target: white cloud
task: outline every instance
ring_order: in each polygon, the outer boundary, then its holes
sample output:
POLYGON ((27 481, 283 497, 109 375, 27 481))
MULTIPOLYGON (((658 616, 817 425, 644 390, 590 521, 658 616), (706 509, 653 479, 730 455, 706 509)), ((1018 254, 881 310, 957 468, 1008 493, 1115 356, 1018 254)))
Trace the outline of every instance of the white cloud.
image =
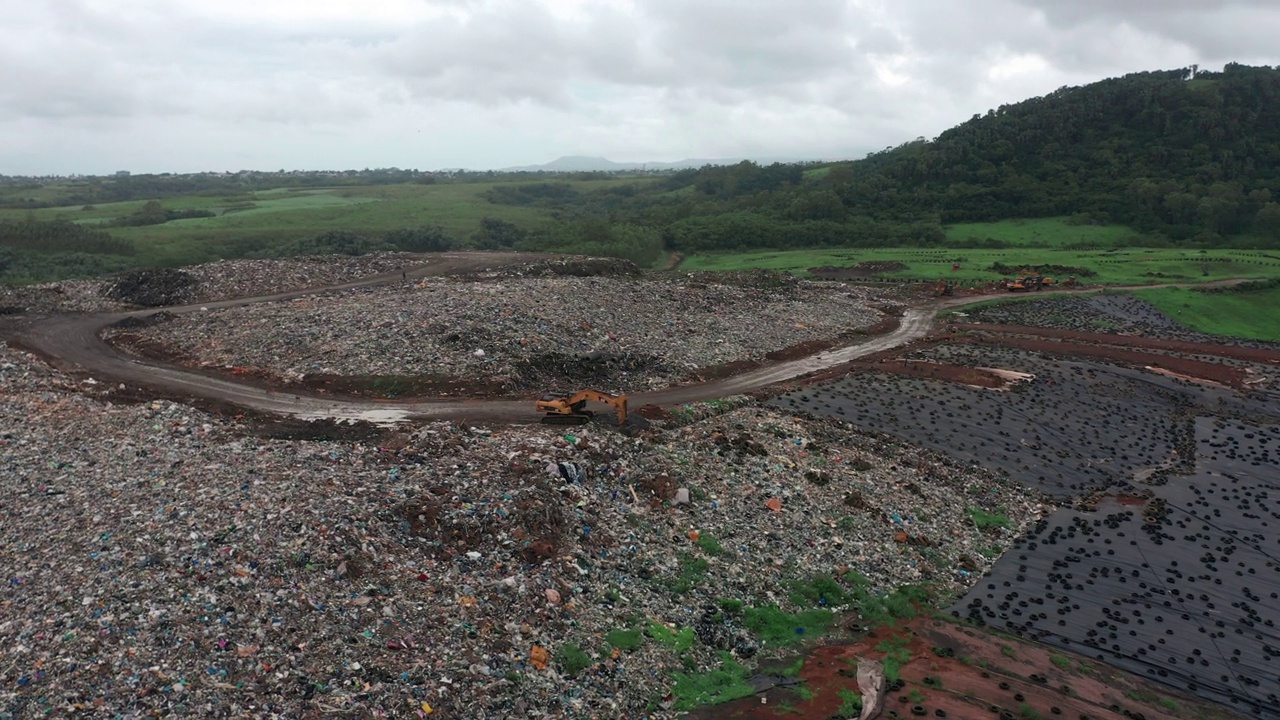
POLYGON ((1280 64, 1272 39, 1280 29, 1280 6, 1264 0, 972 0, 963 4, 916 0, 381 0, 48 0, 9 4, 0 35, 0 173, 144 171, 263 168, 499 166, 542 162, 563 154, 602 154, 622 161, 741 155, 845 156, 935 134, 988 108, 1126 72, 1238 61, 1254 64, 1280 64))

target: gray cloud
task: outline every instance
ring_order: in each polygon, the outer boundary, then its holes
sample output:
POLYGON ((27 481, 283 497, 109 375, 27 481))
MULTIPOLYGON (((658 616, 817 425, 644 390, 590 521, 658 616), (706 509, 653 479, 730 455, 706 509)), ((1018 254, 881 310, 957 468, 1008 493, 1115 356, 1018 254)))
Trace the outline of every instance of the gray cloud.
POLYGON ((544 161, 565 153, 604 154, 623 161, 744 154, 840 157, 935 134, 975 113, 1058 88, 1135 71, 1240 61, 1255 64, 1280 63, 1271 39, 1280 31, 1280 7, 1268 0, 973 0, 963 3, 928 0, 542 0, 222 0, 218 4, 192 0, 49 0, 11 4, 0 34, 0 173, 229 169, 245 167, 496 166, 544 161))
POLYGON ((1074 0, 1068 3, 1049 0, 1018 0, 1021 4, 1040 12, 1055 29, 1090 32, 1102 28, 1125 26, 1140 34, 1166 39, 1191 48, 1204 62, 1220 64, 1227 61, 1263 60, 1275 57, 1275 38, 1280 31, 1280 5, 1270 0, 1163 0, 1156 2, 1145 0, 1074 0))

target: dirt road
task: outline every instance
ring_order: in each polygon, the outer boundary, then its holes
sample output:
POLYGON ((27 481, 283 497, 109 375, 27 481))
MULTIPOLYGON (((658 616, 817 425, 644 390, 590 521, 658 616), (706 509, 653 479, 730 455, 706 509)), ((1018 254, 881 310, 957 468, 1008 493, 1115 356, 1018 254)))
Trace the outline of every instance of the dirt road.
MULTIPOLYGON (((144 317, 159 310, 149 309, 125 313, 55 316, 22 321, 4 331, 20 346, 35 352, 63 371, 88 374, 98 380, 140 386, 166 395, 210 400, 256 411, 307 419, 364 420, 376 423, 390 423, 402 420, 439 419, 534 423, 537 419, 526 400, 397 401, 338 398, 278 391, 169 365, 140 360, 125 355, 98 338, 101 329, 127 317, 144 317)), ((907 311, 895 331, 864 342, 757 369, 720 380, 630 396, 633 408, 645 405, 669 406, 738 394, 793 379, 912 342, 927 335, 938 310, 990 300, 989 296, 952 298, 907 311)), ((516 253, 442 253, 426 265, 405 271, 408 278, 448 275, 537 260, 543 257, 516 253)), ((264 302, 286 300, 318 293, 405 282, 399 271, 332 286, 294 290, 281 293, 164 309, 176 315, 264 302)))

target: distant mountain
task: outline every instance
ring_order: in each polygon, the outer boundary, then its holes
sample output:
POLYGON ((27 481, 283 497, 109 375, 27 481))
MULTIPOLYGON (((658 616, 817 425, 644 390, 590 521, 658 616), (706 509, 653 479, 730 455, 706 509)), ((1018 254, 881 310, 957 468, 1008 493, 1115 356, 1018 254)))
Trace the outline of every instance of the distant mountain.
POLYGON ((676 170, 702 167, 707 165, 718 166, 732 165, 748 160, 761 164, 806 162, 805 160, 792 158, 726 158, 704 159, 685 159, 673 162, 615 162, 603 157, 581 156, 564 156, 545 164, 502 168, 505 172, 612 172, 642 170, 676 170))

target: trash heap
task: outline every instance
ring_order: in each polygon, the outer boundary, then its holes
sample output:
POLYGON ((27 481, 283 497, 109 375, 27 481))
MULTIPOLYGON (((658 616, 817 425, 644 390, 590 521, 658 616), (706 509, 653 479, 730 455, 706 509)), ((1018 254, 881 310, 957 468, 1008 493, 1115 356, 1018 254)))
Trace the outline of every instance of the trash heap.
POLYGON ((118 275, 103 285, 102 294, 108 298, 128 304, 146 307, 160 307, 178 305, 191 301, 196 280, 190 273, 174 268, 146 268, 127 271, 118 275))
POLYGON ((355 257, 341 255, 307 256, 282 259, 227 260, 171 270, 130 271, 110 280, 70 280, 20 287, 0 286, 0 307, 10 307, 32 313, 63 312, 111 312, 166 304, 206 302, 282 292, 293 289, 325 286, 417 266, 430 261, 431 256, 405 253, 377 253, 355 257), (148 285, 138 280, 157 276, 175 278, 174 272, 188 277, 194 282, 163 282, 158 288, 167 292, 137 294, 138 289, 148 289, 148 285), (121 294, 120 289, 135 291, 121 294), (120 280, 127 281, 122 289, 120 280))
POLYGON ((564 256, 549 256, 539 255, 537 259, 524 262, 507 261, 494 267, 464 274, 473 279, 492 280, 535 276, 540 277, 562 276, 591 277, 601 276, 606 277, 635 276, 640 274, 639 268, 631 261, 619 258, 572 255, 564 256))
POLYGON ((325 255, 266 260, 229 260, 183 268, 197 279, 194 302, 206 302, 282 292, 295 289, 327 286, 366 277, 416 267, 430 262, 433 256, 413 253, 373 253, 362 256, 325 255))
POLYGON ((685 278, 666 279, 554 276, 506 278, 495 282, 437 278, 413 284, 360 289, 337 294, 192 314, 142 332, 139 344, 165 347, 199 365, 245 370, 280 381, 298 381, 310 376, 404 376, 467 380, 477 387, 495 388, 500 392, 542 391, 555 382, 567 389, 589 383, 611 391, 634 391, 657 388, 686 379, 696 371, 733 362, 765 359, 766 355, 804 342, 833 341, 874 324, 884 316, 872 306, 882 304, 875 290, 835 283, 797 281, 772 287, 720 284, 685 278))
POLYGON ((0 714, 210 717, 672 717, 683 704, 681 677, 703 676, 734 657, 747 664, 779 655, 780 644, 715 609, 773 607, 782 614, 812 608, 790 585, 807 577, 862 574, 875 593, 922 582, 943 599, 960 595, 1045 509, 1031 492, 991 474, 830 421, 810 420, 740 402, 677 409, 671 415, 703 418, 629 436, 588 425, 568 432, 540 426, 488 429, 438 422, 343 440, 277 440, 253 434, 253 419, 219 418, 167 400, 115 406, 79 393, 87 382, 63 376, 21 352, 0 348, 0 556, 5 558, 0 599, 0 714), (973 519, 978 512, 1004 519, 981 530, 973 519))

